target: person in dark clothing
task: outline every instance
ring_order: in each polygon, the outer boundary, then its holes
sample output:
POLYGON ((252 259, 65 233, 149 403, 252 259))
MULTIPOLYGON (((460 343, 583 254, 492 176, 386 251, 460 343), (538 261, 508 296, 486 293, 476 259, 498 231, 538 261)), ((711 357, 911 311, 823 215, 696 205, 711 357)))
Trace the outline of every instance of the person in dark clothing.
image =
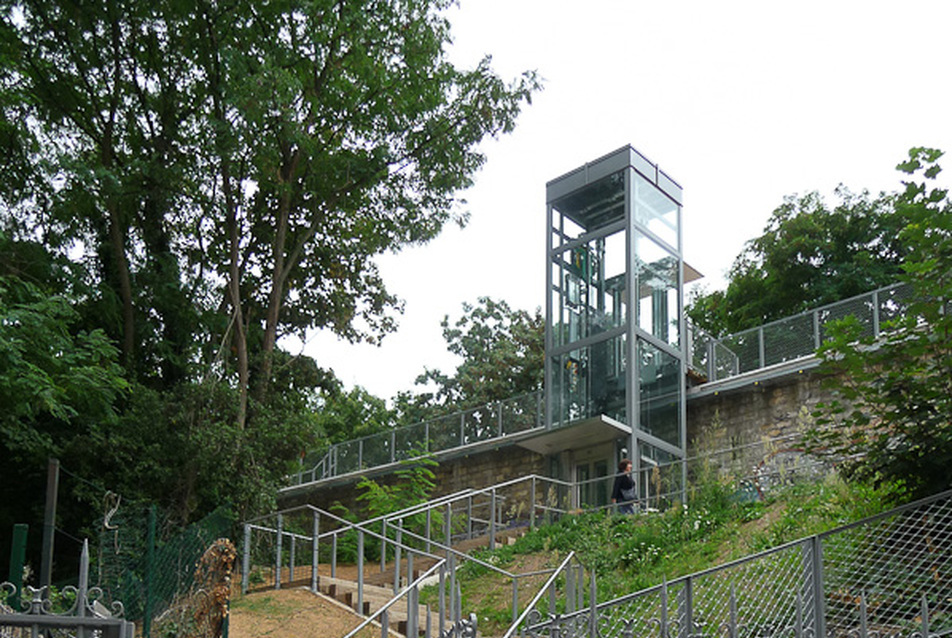
POLYGON ((635 484, 630 474, 632 470, 632 462, 628 459, 623 459, 619 462, 618 469, 618 473, 615 478, 611 496, 611 502, 617 505, 617 512, 624 514, 634 514, 634 502, 636 497, 635 490, 635 484))

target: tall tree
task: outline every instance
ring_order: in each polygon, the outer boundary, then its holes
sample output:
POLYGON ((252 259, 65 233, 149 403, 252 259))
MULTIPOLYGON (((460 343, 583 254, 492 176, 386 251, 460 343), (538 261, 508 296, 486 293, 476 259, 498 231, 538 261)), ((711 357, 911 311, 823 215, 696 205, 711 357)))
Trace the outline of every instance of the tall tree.
POLYGON ((544 320, 539 309, 532 313, 522 310, 514 310, 504 301, 481 297, 476 304, 463 303, 463 316, 451 324, 448 315, 442 321, 443 336, 447 343, 448 351, 462 359, 453 374, 428 369, 416 379, 419 385, 434 385, 434 391, 414 397, 407 394, 398 397, 396 408, 407 415, 422 416, 420 408, 437 406, 444 411, 458 410, 506 399, 542 388, 544 373, 544 320))
MULTIPOLYGON (((273 458, 286 463, 303 445, 316 390, 326 381, 313 361, 282 352, 281 337, 326 327, 349 339, 378 340, 394 328, 401 302, 386 290, 373 256, 431 239, 450 221, 464 222, 455 193, 469 185, 484 159, 478 145, 488 137, 511 131, 520 109, 539 85, 531 72, 507 84, 492 71, 487 58, 472 69, 458 69, 444 58, 451 32, 443 14, 450 0, 326 0, 197 2, 110 0, 94 5, 74 0, 0 0, 0 155, 11 163, 0 166, 0 224, 14 241, 40 241, 56 258, 75 262, 80 271, 68 291, 83 330, 101 329, 118 348, 132 390, 120 422, 126 447, 113 459, 158 449, 185 457, 212 449, 231 475, 281 477, 273 458), (153 414, 170 433, 160 446, 128 420, 153 414), (214 441, 191 448, 182 442, 214 441)), ((166 458, 168 467, 200 467, 209 458, 166 458)), ((197 503, 193 490, 181 509, 186 519, 197 503)))
POLYGON ((912 496, 924 496, 952 486, 948 468, 952 462, 952 315, 949 311, 952 298, 952 205, 947 190, 935 186, 941 151, 916 147, 898 168, 910 176, 896 202, 896 209, 908 222, 900 235, 908 250, 902 279, 910 285, 912 294, 899 318, 885 326, 880 338, 865 337, 857 319, 850 317, 831 329, 832 339, 819 351, 824 360, 822 369, 836 392, 836 397, 818 413, 818 426, 811 434, 811 449, 817 454, 830 455, 842 460, 848 475, 876 482, 903 482, 912 496))
POLYGON ((772 214, 761 236, 748 242, 729 272, 727 289, 720 291, 694 293, 686 312, 694 324, 715 335, 735 332, 868 291, 895 282, 900 274, 902 260, 907 251, 899 232, 906 224, 906 217, 894 208, 895 195, 882 194, 873 198, 868 192, 855 194, 841 186, 836 192, 837 202, 832 208, 816 191, 800 197, 788 197, 772 214))

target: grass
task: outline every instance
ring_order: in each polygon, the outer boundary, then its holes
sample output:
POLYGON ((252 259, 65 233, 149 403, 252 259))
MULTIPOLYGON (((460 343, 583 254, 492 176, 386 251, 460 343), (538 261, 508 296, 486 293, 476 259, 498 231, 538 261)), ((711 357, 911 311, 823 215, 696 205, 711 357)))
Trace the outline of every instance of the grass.
MULTIPOLYGON (((607 515, 602 512, 566 516, 557 523, 532 530, 513 545, 477 552, 481 559, 515 573, 545 566, 554 567, 571 551, 575 551, 583 564, 597 573, 598 600, 608 600, 758 552, 884 511, 895 502, 900 489, 889 486, 876 488, 854 483, 847 484, 833 475, 822 482, 793 485, 781 489, 762 502, 739 502, 731 486, 712 479, 691 494, 687 505, 677 504, 664 512, 630 516, 607 515)), ((480 633, 500 636, 511 623, 511 582, 469 562, 461 568, 460 578, 464 609, 474 610, 480 620, 480 633)), ((534 593, 520 591, 520 604, 525 604, 534 593)))

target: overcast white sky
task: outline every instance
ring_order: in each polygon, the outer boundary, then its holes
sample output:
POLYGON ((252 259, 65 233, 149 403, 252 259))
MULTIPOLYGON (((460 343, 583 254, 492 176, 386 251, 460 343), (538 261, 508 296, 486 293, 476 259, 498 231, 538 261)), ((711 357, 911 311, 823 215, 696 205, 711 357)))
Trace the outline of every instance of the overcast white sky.
POLYGON ((686 260, 705 275, 708 287, 723 288, 723 276, 746 241, 760 234, 771 211, 789 194, 818 190, 829 195, 840 182, 855 190, 897 190, 900 177, 894 168, 912 146, 933 146, 951 152, 946 171, 952 172, 952 2, 907 0, 903 3, 879 1, 801 0, 797 2, 630 0, 464 0, 450 13, 455 41, 451 56, 458 65, 472 66, 487 52, 503 78, 536 68, 546 86, 525 109, 513 134, 485 144, 488 161, 465 196, 472 219, 464 230, 450 226, 435 242, 377 260, 390 289, 407 303, 400 329, 379 347, 346 344, 325 333, 313 337, 304 349, 324 367, 332 367, 347 386, 360 385, 384 399, 413 388, 413 379, 427 367, 451 371, 457 363, 446 351, 439 324, 443 316, 460 317, 462 303, 487 295, 527 310, 542 306, 545 289, 545 182, 630 142, 684 187, 684 250, 686 260))

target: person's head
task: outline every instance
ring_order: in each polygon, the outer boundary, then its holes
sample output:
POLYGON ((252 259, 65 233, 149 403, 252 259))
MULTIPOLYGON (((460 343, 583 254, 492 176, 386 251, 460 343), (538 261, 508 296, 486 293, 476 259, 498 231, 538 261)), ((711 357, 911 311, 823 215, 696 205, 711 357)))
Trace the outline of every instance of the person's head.
POLYGON ((632 463, 629 459, 625 458, 620 461, 618 465, 618 471, 621 473, 630 472, 632 467, 632 463))

